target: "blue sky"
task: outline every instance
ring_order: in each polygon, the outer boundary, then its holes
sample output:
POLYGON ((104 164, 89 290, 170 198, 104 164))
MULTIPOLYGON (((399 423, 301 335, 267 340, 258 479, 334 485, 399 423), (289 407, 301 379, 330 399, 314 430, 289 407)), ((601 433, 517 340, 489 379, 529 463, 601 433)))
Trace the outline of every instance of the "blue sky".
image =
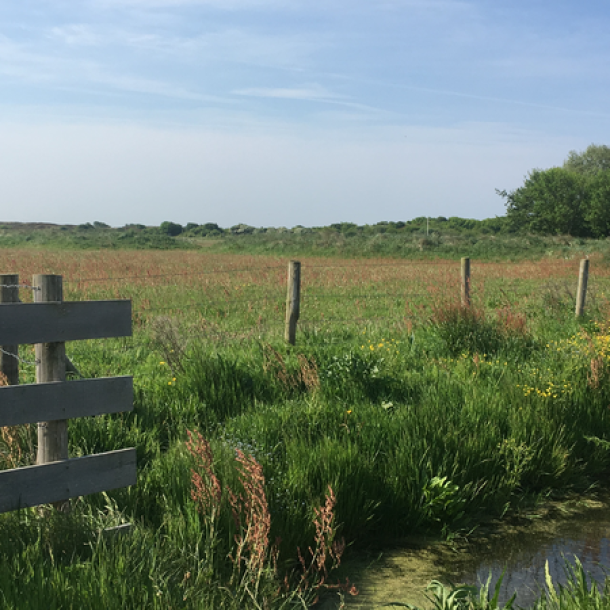
POLYGON ((610 4, 601 1, 381 0, 25 0, 0 3, 0 220, 76 223, 100 220, 117 227, 127 223, 216 222, 226 227, 242 222, 257 226, 321 225, 342 221, 370 223, 429 215, 483 218, 504 214, 504 206, 494 189, 516 189, 530 169, 561 164, 570 150, 583 150, 589 143, 610 144, 610 4))

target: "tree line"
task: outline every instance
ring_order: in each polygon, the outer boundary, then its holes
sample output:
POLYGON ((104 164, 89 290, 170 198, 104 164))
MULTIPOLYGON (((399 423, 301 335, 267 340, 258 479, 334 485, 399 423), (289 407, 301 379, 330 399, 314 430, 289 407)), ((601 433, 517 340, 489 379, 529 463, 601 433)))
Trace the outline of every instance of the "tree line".
POLYGON ((543 234, 564 234, 579 237, 591 237, 598 238, 610 236, 610 146, 591 144, 584 152, 571 151, 562 167, 554 167, 546 170, 536 169, 530 171, 522 186, 512 191, 497 191, 506 201, 506 228, 512 232, 529 232, 543 234))

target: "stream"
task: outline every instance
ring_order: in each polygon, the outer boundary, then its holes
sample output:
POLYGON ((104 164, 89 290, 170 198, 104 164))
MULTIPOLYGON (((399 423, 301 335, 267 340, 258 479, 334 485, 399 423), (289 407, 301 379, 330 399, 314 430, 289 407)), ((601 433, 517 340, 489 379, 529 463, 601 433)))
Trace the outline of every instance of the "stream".
MULTIPOLYGON (((513 593, 517 593, 516 606, 528 607, 541 595, 545 580, 545 564, 548 559, 550 573, 555 584, 565 583, 565 561, 578 557, 587 573, 592 575, 599 583, 603 583, 606 571, 610 571, 610 497, 602 501, 587 499, 575 503, 554 504, 532 515, 481 528, 466 540, 452 543, 420 543, 389 550, 376 557, 358 557, 348 560, 347 570, 360 592, 358 596, 347 600, 348 610, 370 610, 389 602, 407 602, 423 607, 431 607, 424 594, 426 586, 432 579, 459 584, 480 584, 486 582, 491 573, 493 586, 505 570, 501 592, 501 601, 505 602, 513 593)), ((338 607, 331 604, 322 604, 325 610, 338 607)))

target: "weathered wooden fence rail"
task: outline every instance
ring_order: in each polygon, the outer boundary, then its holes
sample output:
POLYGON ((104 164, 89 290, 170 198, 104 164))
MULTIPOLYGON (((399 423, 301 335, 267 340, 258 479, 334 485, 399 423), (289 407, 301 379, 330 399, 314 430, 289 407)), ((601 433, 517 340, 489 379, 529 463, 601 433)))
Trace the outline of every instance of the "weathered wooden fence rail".
POLYGON ((18 298, 19 278, 13 275, 0 275, 0 322, 1 370, 11 385, 0 387, 0 427, 38 422, 38 444, 37 465, 0 471, 0 513, 52 502, 57 506, 74 497, 132 485, 136 483, 136 449, 131 448, 76 458, 68 458, 67 419, 128 411, 133 410, 133 381, 131 377, 104 378, 70 381, 65 380, 65 341, 131 336, 131 301, 63 302, 62 276, 36 275, 30 288, 35 290, 35 303, 21 303, 18 298), (36 344, 36 384, 18 385, 18 347, 22 344, 36 344))

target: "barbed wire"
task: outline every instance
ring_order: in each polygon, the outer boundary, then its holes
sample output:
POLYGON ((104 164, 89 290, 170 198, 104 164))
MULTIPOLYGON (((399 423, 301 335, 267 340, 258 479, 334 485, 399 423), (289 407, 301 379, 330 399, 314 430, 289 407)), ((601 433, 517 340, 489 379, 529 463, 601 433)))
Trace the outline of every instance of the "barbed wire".
POLYGON ((262 270, 285 269, 284 265, 280 266, 270 266, 234 269, 217 269, 199 272, 156 274, 141 276, 128 276, 101 278, 78 278, 64 281, 64 284, 76 284, 88 282, 109 282, 127 280, 141 280, 155 279, 169 277, 194 277, 225 273, 243 273, 262 270))
POLYGON ((402 293, 398 292, 394 293, 381 293, 353 294, 347 293, 315 294, 301 292, 301 299, 320 299, 320 300, 336 298, 345 298, 347 297, 355 299, 371 299, 387 297, 394 298, 414 298, 429 297, 429 293, 402 293))
MULTIPOLYGON (((351 318, 333 317, 324 318, 324 312, 319 319, 303 319, 298 322, 301 329, 329 326, 330 324, 359 325, 365 324, 386 323, 390 320, 401 323, 405 320, 427 319, 429 308, 441 304, 447 300, 446 296, 441 299, 429 293, 389 292, 374 292, 350 294, 348 285, 344 292, 318 294, 304 290, 301 294, 304 303, 320 300, 343 299, 376 299, 389 298, 410 300, 425 298, 425 302, 417 305, 417 310, 410 315, 395 315, 351 318)), ((284 298, 283 294, 260 297, 238 297, 228 294, 225 299, 162 307, 144 307, 137 310, 138 314, 145 315, 150 312, 177 312, 221 306, 231 309, 234 304, 245 303, 256 304, 264 302, 273 305, 273 302, 284 298)), ((236 269, 219 269, 202 272, 159 274, 140 276, 126 276, 115 278, 81 278, 67 282, 71 284, 89 282, 110 282, 126 280, 149 280, 165 277, 182 277, 251 272, 282 269, 284 266, 253 267, 236 269)), ((207 339, 243 340, 254 338, 258 335, 275 332, 284 326, 283 320, 273 323, 257 324, 241 329, 210 332, 204 329, 197 329, 207 339)), ((486 306, 493 310, 503 305, 514 307, 512 300, 520 300, 522 305, 514 310, 528 313, 540 311, 540 307, 530 303, 530 297, 536 296, 524 288, 514 291, 500 290, 502 297, 497 299, 498 305, 486 306)), ((356 270, 361 267, 391 267, 447 265, 447 261, 424 262, 416 261, 402 261, 388 264, 373 263, 361 265, 312 265, 307 267, 318 269, 349 269, 356 270)), ((605 276, 590 278, 590 291, 599 290, 610 278, 605 276)), ((471 295, 475 304, 484 297, 484 290, 478 291, 476 284, 472 286, 471 295)), ((40 290, 40 287, 24 284, 4 284, 0 287, 40 290)), ((4 354, 17 359, 25 364, 39 364, 38 360, 32 362, 21 358, 16 354, 1 350, 4 354)), ((554 261, 544 264, 554 266, 572 266, 574 261, 554 261)), ((147 342, 126 344, 123 348, 150 347, 151 343, 147 342)), ((477 262, 482 265, 521 265, 524 263, 509 263, 477 262)), ((566 278, 555 278, 563 283, 566 278)), ((459 301, 459 297, 455 295, 454 301, 459 301)), ((170 284, 169 286, 178 286, 181 284, 170 284)), ((313 307, 311 313, 316 312, 313 307)))
MULTIPOLYGON (((431 261, 414 260, 411 259, 407 260, 388 263, 345 264, 339 265, 308 264, 305 269, 340 269, 345 268, 354 269, 372 267, 378 267, 382 268, 391 267, 426 267, 445 266, 449 267, 451 263, 455 263, 456 268, 459 269, 459 260, 452 260, 448 259, 431 261)), ((540 264, 540 261, 518 261, 514 262, 506 261, 485 261, 477 259, 471 259, 471 264, 482 265, 492 265, 517 266, 530 264, 535 266, 540 264)), ((563 266, 568 267, 578 262, 578 260, 570 260, 566 261, 552 261, 544 262, 544 266, 563 266)))
MULTIPOLYGON (((199 309, 203 309, 208 307, 225 306, 230 306, 235 303, 248 303, 252 304, 263 303, 267 303, 271 305, 279 299, 285 300, 285 295, 279 295, 276 297, 272 296, 266 297, 251 298, 245 297, 237 299, 229 296, 226 300, 220 300, 191 303, 187 305, 175 305, 163 307, 143 307, 136 310, 139 313, 143 313, 159 311, 179 311, 199 309)), ((351 298, 358 299, 400 298, 400 299, 428 297, 428 294, 418 293, 391 293, 359 294, 355 295, 342 293, 327 295, 311 295, 302 293, 301 298, 302 302, 309 300, 319 300, 351 298)))
POLYGON ((42 287, 25 284, 0 284, 0 288, 13 289, 17 289, 21 288, 30 289, 36 291, 40 291, 42 287))
POLYGON ((24 364, 29 365, 33 365, 37 366, 40 365, 40 360, 36 359, 33 361, 29 361, 22 358, 17 354, 12 353, 8 351, 7 351, 0 347, 0 352, 5 355, 11 357, 24 364))
POLYGON ((406 259, 403 261, 396 261, 388 263, 368 263, 360 264, 356 263, 352 264, 330 265, 326 264, 310 264, 306 265, 305 269, 342 269, 346 268, 353 269, 373 267, 387 268, 388 267, 398 267, 409 266, 413 267, 418 266, 438 266, 447 265, 447 261, 426 261, 424 262, 410 259, 406 259))
MULTIPOLYGON (((285 263, 281 265, 243 268, 235 269, 218 269, 196 272, 155 274, 139 276, 125 276, 101 278, 97 277, 81 278, 66 280, 64 284, 76 284, 88 282, 109 282, 127 280, 142 280, 155 279, 169 277, 194 277, 226 273, 243 273, 270 270, 285 269, 285 263)), ((388 267, 415 266, 422 263, 411 261, 403 262, 379 264, 347 265, 307 265, 304 269, 357 269, 363 267, 378 267, 383 268, 388 267)), ((435 266, 446 264, 446 262, 427 262, 422 264, 435 266)))
MULTIPOLYGON (((66 284, 76 284, 94 282, 111 282, 129 280, 146 280, 170 277, 196 277, 208 275, 240 273, 249 273, 261 271, 284 269, 287 261, 281 264, 239 268, 235 269, 213 269, 202 271, 192 271, 181 273, 164 273, 141 275, 133 275, 113 277, 91 277, 68 279, 63 282, 66 284)), ((344 269, 375 268, 428 267, 449 266, 451 262, 457 265, 458 261, 450 260, 420 260, 406 259, 384 263, 375 262, 369 263, 355 262, 335 265, 329 264, 306 264, 305 269, 344 269)), ((474 259, 473 262, 478 266, 519 266, 525 265, 536 266, 540 265, 540 261, 520 261, 516 262, 504 261, 487 261, 474 259)), ((575 259, 565 261, 551 260, 542 262, 545 267, 572 267, 579 261, 575 259)), ((38 290, 41 288, 24 285, 15 286, 11 285, 6 287, 20 287, 38 290)))
MULTIPOLYGON (((152 307, 148 308, 141 308, 137 310, 137 313, 145 314, 149 312, 164 311, 171 311, 200 310, 209 307, 217 307, 221 305, 227 306, 231 304, 231 301, 215 301, 213 302, 198 303, 185 306, 152 307)), ((266 299, 260 299, 258 300, 246 300, 241 302, 249 302, 251 303, 262 302, 266 299)))
POLYGON ((350 324, 354 325, 378 322, 382 321, 393 320, 400 322, 404 321, 405 316, 378 316, 373 318, 367 317, 339 318, 324 318, 317 320, 299 320, 298 324, 299 326, 308 325, 323 325, 328 323, 339 324, 350 324))
MULTIPOLYGON (((422 313, 422 315, 408 316, 387 316, 348 318, 334 317, 315 320, 307 319, 300 319, 297 327, 303 332, 301 345, 309 345, 309 333, 318 332, 323 335, 332 331, 332 326, 343 324, 345 329, 349 329, 355 326, 363 326, 391 321, 400 326, 409 321, 426 324, 430 318, 422 313)), ((257 341, 273 337, 277 339, 282 337, 285 326, 282 321, 254 325, 240 329, 224 330, 216 329, 212 331, 205 329, 201 329, 196 333, 199 339, 221 343, 226 342, 242 342, 257 341)), ((102 349, 115 353, 124 353, 128 350, 141 348, 154 349, 160 344, 151 338, 143 339, 140 333, 131 337, 100 339, 89 340, 94 344, 102 344, 102 349), (108 342, 119 342, 122 344, 115 347, 109 347, 108 342)), ((329 342, 315 345, 316 348, 329 348, 339 345, 348 345, 357 346, 362 338, 355 336, 348 339, 331 338, 329 342)), ((29 361, 0 348, 1 352, 22 362, 29 365, 38 365, 39 361, 29 361)), ((532 311, 540 311, 539 307, 532 306, 519 308, 522 313, 528 313, 532 311)))
MULTIPOLYGON (((198 277, 207 275, 241 273, 248 273, 260 271, 285 269, 285 263, 281 265, 242 268, 234 269, 217 269, 202 271, 179 273, 168 273, 111 277, 102 278, 98 277, 77 278, 65 280, 63 284, 77 284, 89 282, 109 282, 129 280, 145 280, 172 277, 198 277)), ((412 267, 425 267, 448 266, 448 261, 444 260, 438 261, 422 261, 406 260, 386 263, 345 264, 339 265, 317 264, 307 264, 303 269, 325 269, 329 270, 338 269, 383 268, 412 267)), ((530 263, 530 261, 520 262, 504 262, 476 261, 476 265, 495 265, 516 266, 530 263)), ((550 261, 544 266, 563 266, 568 267, 576 261, 550 261)), ((538 264, 531 261, 531 265, 538 264)))

